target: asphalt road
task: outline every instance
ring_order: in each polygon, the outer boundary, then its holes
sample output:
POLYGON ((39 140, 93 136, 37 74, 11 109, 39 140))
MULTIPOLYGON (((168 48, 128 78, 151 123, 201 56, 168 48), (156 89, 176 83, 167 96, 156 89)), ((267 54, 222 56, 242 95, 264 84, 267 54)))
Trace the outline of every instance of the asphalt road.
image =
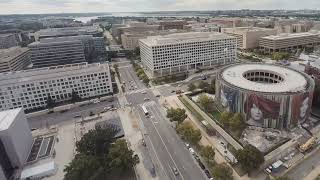
POLYGON ((320 166, 320 149, 318 149, 316 153, 310 156, 298 165, 291 169, 286 175, 290 177, 293 180, 302 180, 312 171, 314 167, 320 166))
POLYGON ((28 120, 30 128, 42 128, 48 126, 55 125, 61 122, 66 121, 75 120, 74 116, 79 115, 86 117, 84 116, 89 116, 90 112, 97 113, 102 111, 104 107, 107 107, 112 105, 118 109, 119 105, 117 98, 116 98, 111 102, 105 101, 98 103, 94 104, 90 104, 80 107, 73 108, 63 113, 57 112, 40 116, 28 118, 28 120))
POLYGON ((139 115, 142 122, 145 134, 146 143, 151 152, 151 155, 155 156, 159 168, 156 169, 156 173, 159 177, 159 179, 180 180, 205 180, 206 178, 204 174, 196 162, 191 154, 186 148, 183 142, 171 126, 169 120, 165 116, 165 111, 159 108, 158 98, 152 93, 151 89, 148 89, 139 79, 136 75, 132 67, 133 66, 119 66, 119 70, 122 82, 125 82, 126 86, 126 90, 125 97, 128 103, 131 104, 139 115), (141 108, 141 104, 145 104, 151 115, 151 118, 147 118, 144 114, 141 108), (172 168, 177 168, 179 175, 174 175, 172 168), (126 85, 130 83, 130 87, 126 85), (145 90, 145 94, 141 92, 145 90), (137 87, 132 89, 131 87, 137 87), (146 97, 149 100, 145 100, 146 97))

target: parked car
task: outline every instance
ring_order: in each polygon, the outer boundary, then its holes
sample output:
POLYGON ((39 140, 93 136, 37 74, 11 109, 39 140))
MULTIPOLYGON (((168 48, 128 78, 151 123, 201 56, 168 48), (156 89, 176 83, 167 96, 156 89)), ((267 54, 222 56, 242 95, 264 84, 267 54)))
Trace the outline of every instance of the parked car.
POLYGON ((175 176, 179 175, 179 174, 178 170, 174 167, 172 167, 172 172, 173 170, 174 175, 177 175, 175 176))
POLYGON ((206 168, 204 171, 205 173, 208 178, 212 178, 212 177, 210 173, 206 168))

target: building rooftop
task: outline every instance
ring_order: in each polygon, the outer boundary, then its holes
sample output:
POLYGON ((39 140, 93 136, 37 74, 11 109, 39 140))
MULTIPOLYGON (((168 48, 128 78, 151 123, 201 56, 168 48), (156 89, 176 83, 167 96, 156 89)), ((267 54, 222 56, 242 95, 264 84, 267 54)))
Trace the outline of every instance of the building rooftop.
POLYGON ((277 35, 273 35, 269 36, 261 37, 262 39, 275 40, 280 40, 294 38, 303 37, 314 36, 318 36, 320 39, 320 32, 318 31, 308 31, 310 32, 296 33, 289 33, 291 34, 285 33, 277 35))
POLYGON ((0 132, 9 128, 12 123, 15 119, 15 118, 17 115, 22 109, 23 108, 16 108, 18 109, 14 109, 3 111, 0 112, 0 132))
POLYGON ((103 64, 97 63, 89 64, 85 62, 83 63, 79 63, 63 65, 46 67, 45 68, 41 68, 26 70, 0 73, 0 84, 4 86, 8 84, 18 84, 20 83, 36 81, 44 78, 44 75, 47 79, 54 78, 63 78, 68 75, 76 75, 86 73, 93 73, 98 71, 99 70, 104 70, 108 71, 110 69, 109 68, 108 64, 103 64))
POLYGON ((74 41, 89 39, 93 38, 93 36, 91 35, 80 35, 78 36, 71 36, 61 37, 45 38, 40 39, 40 43, 44 43, 59 42, 74 41))
POLYGON ((234 32, 252 32, 267 31, 277 31, 274 29, 268 28, 252 27, 236 27, 234 28, 223 28, 223 30, 227 30, 229 32, 233 31, 234 32))
POLYGON ((207 32, 190 32, 188 33, 176 33, 167 35, 159 36, 150 36, 145 39, 143 39, 139 40, 151 46, 164 45, 172 44, 176 44, 187 43, 205 41, 214 40, 227 39, 231 39, 236 38, 223 33, 207 32))
POLYGON ((57 36, 63 34, 67 35, 68 34, 76 34, 91 33, 98 32, 99 30, 99 29, 93 26, 84 26, 82 27, 73 27, 59 28, 41 29, 41 30, 37 32, 40 36, 57 36))
POLYGON ((12 47, 8 49, 0 49, 0 63, 8 62, 22 54, 28 51, 30 49, 26 48, 16 47, 12 47))
POLYGON ((0 34, 0 37, 8 37, 14 34, 0 34))
POLYGON ((238 64, 236 65, 230 66, 226 68, 222 71, 222 78, 228 83, 240 88, 250 90, 252 91, 263 92, 284 93, 297 92, 305 90, 308 84, 307 78, 304 74, 291 69, 279 66, 268 64, 238 64), (273 74, 280 76, 283 79, 277 83, 266 83, 250 81, 244 77, 244 73, 245 74, 249 72, 261 72, 273 74))

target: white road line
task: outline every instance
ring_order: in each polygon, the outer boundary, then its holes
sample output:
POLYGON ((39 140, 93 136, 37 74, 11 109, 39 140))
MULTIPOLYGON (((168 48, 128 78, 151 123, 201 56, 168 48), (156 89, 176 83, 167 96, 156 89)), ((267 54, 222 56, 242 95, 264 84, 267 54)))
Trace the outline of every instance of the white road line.
MULTIPOLYGON (((149 135, 148 137, 153 150, 160 165, 163 171, 169 180, 169 177, 160 160, 156 152, 155 148, 151 139, 149 135)), ((137 115, 138 113, 139 118, 142 122, 143 124, 143 121, 140 115, 139 110, 137 110, 137 115)))
MULTIPOLYGON (((159 135, 160 139, 162 142, 165 148, 171 159, 178 171, 181 176, 182 179, 184 180, 183 174, 181 173, 177 165, 173 159, 173 158, 167 147, 158 130, 154 124, 152 120, 152 123, 154 127, 155 128, 158 135, 159 135)), ((155 114, 154 111, 153 107, 151 108, 153 113, 155 114)))

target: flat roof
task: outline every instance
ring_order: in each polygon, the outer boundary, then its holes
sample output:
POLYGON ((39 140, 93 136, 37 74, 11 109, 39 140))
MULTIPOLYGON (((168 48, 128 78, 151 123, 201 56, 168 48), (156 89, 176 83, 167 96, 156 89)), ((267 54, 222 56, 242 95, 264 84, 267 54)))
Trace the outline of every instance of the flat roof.
POLYGON ((150 36, 145 39, 141 39, 140 41, 150 46, 164 45, 175 44, 188 43, 193 42, 197 42, 213 40, 228 39, 232 39, 236 37, 234 37, 223 33, 211 32, 189 32, 187 33, 176 33, 167 35, 157 36, 150 36))
POLYGON ((320 39, 320 32, 318 31, 308 31, 310 32, 296 33, 285 33, 277 35, 273 35, 269 36, 261 37, 262 39, 275 40, 279 40, 293 38, 303 37, 314 36, 318 36, 320 39))
POLYGON ((227 32, 232 32, 230 31, 237 32, 252 32, 267 31, 277 31, 274 29, 268 28, 252 27, 237 27, 233 28, 223 28, 223 30, 227 30, 227 32))
POLYGON ((12 47, 8 49, 0 49, 0 63, 3 62, 1 63, 5 62, 8 62, 22 54, 28 51, 30 49, 26 48, 16 47, 12 47))
POLYGON ((0 131, 2 131, 8 129, 12 123, 15 119, 15 118, 17 115, 22 109, 23 108, 16 108, 18 109, 13 109, 2 111, 0 113, 0 131))
POLYGON ((222 79, 228 83, 237 87, 248 90, 260 92, 284 93, 287 92, 297 92, 302 91, 306 89, 308 83, 307 78, 303 74, 291 69, 280 66, 273 65, 269 64, 239 64, 230 66, 222 70, 222 79), (283 81, 276 83, 264 83, 251 81, 246 79, 243 75, 249 71, 254 72, 262 72, 273 73, 279 75, 283 78, 283 81))

